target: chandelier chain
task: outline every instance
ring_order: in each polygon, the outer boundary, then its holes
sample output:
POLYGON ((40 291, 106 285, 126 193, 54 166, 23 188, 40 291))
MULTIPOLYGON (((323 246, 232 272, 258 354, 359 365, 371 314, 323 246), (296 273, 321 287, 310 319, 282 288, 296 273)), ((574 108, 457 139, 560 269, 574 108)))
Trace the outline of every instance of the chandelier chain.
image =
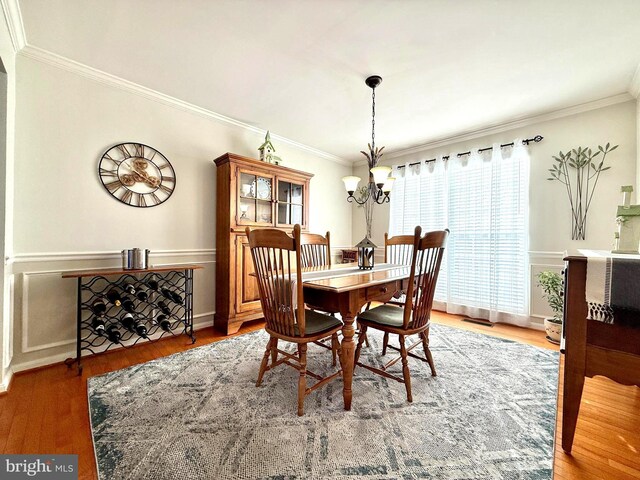
POLYGON ((375 88, 376 87, 372 88, 372 137, 371 150, 372 156, 375 149, 375 88))

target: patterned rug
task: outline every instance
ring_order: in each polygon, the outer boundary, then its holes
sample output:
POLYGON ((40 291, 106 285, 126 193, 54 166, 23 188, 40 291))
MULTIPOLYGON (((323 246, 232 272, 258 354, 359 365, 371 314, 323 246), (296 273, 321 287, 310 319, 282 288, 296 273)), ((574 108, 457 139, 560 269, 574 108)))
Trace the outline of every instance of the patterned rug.
MULTIPOLYGON (((352 411, 343 411, 342 383, 339 379, 306 397, 304 417, 296 416, 297 372, 285 365, 267 373, 260 389, 254 386, 267 335, 262 331, 236 337, 89 379, 89 405, 96 456, 100 479, 335 479, 551 479, 555 414, 558 353, 459 329, 434 324, 431 333, 431 347, 439 376, 431 377, 427 364, 410 358, 414 403, 407 403, 404 385, 358 368, 354 377, 352 411)), ((331 352, 309 345, 308 367, 317 373, 330 370, 331 352)), ((380 336, 370 330, 371 348, 363 348, 362 361, 382 364, 380 336)))

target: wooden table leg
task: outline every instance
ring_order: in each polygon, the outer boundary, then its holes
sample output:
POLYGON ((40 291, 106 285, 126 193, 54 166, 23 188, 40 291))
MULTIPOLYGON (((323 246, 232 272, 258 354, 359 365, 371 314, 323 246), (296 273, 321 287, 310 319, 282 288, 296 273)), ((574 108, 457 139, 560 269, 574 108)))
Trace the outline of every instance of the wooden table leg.
POLYGON ((587 306, 585 296, 586 274, 586 257, 580 261, 569 260, 565 275, 565 284, 565 316, 563 328, 565 335, 565 352, 562 415, 562 447, 565 452, 570 453, 572 448, 585 378, 586 370, 587 340, 587 306))
POLYGON ((351 410, 352 392, 352 383, 354 364, 355 344, 353 338, 355 331, 354 324, 355 316, 344 313, 342 316, 344 324, 342 329, 343 337, 341 345, 341 351, 340 360, 342 369, 343 383, 343 394, 345 410, 351 410))
POLYGON ((569 453, 571 452, 576 428, 582 393, 585 379, 584 372, 580 373, 575 371, 577 369, 571 369, 565 361, 565 370, 563 390, 562 419, 562 447, 565 452, 569 453))

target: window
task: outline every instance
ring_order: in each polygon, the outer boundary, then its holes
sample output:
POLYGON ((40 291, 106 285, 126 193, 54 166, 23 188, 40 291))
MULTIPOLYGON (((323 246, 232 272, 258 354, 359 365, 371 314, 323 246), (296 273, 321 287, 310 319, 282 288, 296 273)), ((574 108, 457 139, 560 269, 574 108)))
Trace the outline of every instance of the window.
POLYGON ((453 154, 447 162, 443 159, 395 168, 396 183, 391 199, 389 233, 394 235, 411 233, 416 225, 421 225, 424 231, 449 228, 451 232, 442 265, 435 298, 449 312, 469 315, 473 317, 521 323, 527 311, 528 184, 529 159, 525 146, 501 149, 497 144, 492 151, 460 158, 453 154))

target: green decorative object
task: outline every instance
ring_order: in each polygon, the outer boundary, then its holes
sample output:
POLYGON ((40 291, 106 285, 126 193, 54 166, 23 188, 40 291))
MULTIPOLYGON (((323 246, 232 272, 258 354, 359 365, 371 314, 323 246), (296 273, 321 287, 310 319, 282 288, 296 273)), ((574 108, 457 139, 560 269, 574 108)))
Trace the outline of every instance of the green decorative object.
POLYGON ((558 323, 562 323, 563 311, 564 302, 563 301, 564 288, 562 275, 556 272, 550 271, 544 271, 537 274, 538 286, 542 287, 543 296, 547 301, 554 314, 553 320, 558 323))
POLYGON ((280 165, 282 163, 282 159, 278 156, 275 155, 275 149, 271 141, 270 137, 270 133, 271 132, 267 131, 264 142, 259 148, 260 160, 268 163, 272 163, 276 165, 280 165))
POLYGON ((618 145, 611 147, 608 142, 605 147, 598 146, 598 151, 594 152, 590 147, 573 149, 564 154, 561 150, 558 155, 553 157, 556 163, 549 169, 550 175, 549 180, 556 180, 565 185, 572 212, 572 240, 585 240, 587 214, 596 188, 600 173, 612 168, 604 165, 607 154, 616 149, 618 145))
POLYGON ((640 205, 631 205, 632 186, 622 186, 621 191, 623 194, 623 204, 617 207, 617 211, 616 222, 618 230, 615 234, 614 239, 614 247, 611 253, 632 254, 638 254, 640 250, 640 205))
POLYGON ((537 274, 538 286, 542 288, 543 294, 553 312, 553 317, 544 319, 544 325, 548 340, 553 343, 559 344, 562 330, 564 301, 563 303, 564 288, 564 284, 562 275, 552 271, 544 271, 537 274))

